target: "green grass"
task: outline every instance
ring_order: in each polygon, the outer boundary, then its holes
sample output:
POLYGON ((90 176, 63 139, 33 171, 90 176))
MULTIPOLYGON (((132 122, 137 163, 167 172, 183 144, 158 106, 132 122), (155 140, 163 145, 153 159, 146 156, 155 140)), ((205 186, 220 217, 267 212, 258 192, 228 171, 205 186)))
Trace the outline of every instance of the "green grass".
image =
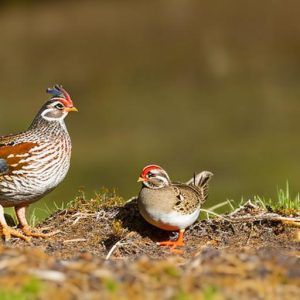
POLYGON ((208 285, 203 288, 203 299, 206 300, 211 300, 224 299, 224 298, 217 287, 213 285, 208 285))
POLYGON ((116 190, 110 190, 106 188, 102 187, 99 192, 95 192, 95 196, 90 199, 87 198, 84 191, 82 190, 80 191, 80 195, 76 197, 73 201, 69 202, 67 206, 65 207, 68 209, 74 209, 80 211, 97 211, 101 208, 113 207, 118 206, 124 205, 125 201, 123 198, 117 195, 116 190))
MULTIPOLYGON (((253 203, 264 209, 268 211, 277 213, 282 214, 291 214, 300 212, 300 197, 299 193, 294 196, 291 195, 288 181, 287 180, 285 188, 277 188, 277 197, 274 199, 270 198, 266 198, 262 196, 256 195, 253 198, 253 203)), ((243 197, 238 203, 232 199, 228 203, 231 207, 231 211, 245 204, 246 200, 243 197)))
POLYGON ((226 299, 222 294, 217 287, 212 285, 207 285, 209 286, 204 286, 202 290, 197 293, 197 296, 194 294, 187 293, 183 291, 179 290, 177 294, 173 299, 176 300, 190 300, 194 299, 211 300, 221 300, 226 299))
POLYGON ((288 182, 286 182, 286 188, 285 190, 281 189, 278 189, 278 199, 277 203, 273 204, 272 201, 270 204, 273 209, 292 209, 299 210, 300 208, 300 197, 299 192, 293 199, 290 195, 288 182))
POLYGON ((279 188, 277 190, 277 199, 265 199, 264 197, 256 196, 254 198, 254 202, 257 203, 264 208, 272 212, 287 214, 295 212, 299 212, 300 204, 300 198, 299 193, 295 196, 291 196, 288 182, 286 182, 286 186, 285 189, 279 188))
POLYGON ((17 288, 10 288, 0 287, 0 299, 3 300, 32 300, 39 299, 39 295, 42 287, 42 285, 41 281, 35 278, 30 278, 29 280, 24 283, 21 287, 17 288))

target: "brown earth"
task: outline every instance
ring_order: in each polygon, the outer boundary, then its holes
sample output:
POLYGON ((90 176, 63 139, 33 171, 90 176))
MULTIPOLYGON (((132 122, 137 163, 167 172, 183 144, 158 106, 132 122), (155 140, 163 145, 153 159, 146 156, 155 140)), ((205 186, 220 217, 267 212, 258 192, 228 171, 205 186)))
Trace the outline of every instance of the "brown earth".
POLYGON ((265 212, 258 207, 246 206, 237 212, 233 217, 217 218, 199 221, 186 230, 185 239, 186 244, 181 255, 175 255, 169 252, 168 248, 157 246, 155 242, 167 239, 174 234, 160 230, 146 223, 138 213, 135 199, 125 205, 104 206, 96 210, 81 200, 81 205, 75 205, 69 209, 58 211, 41 224, 39 228, 47 227, 51 230, 61 230, 60 233, 48 239, 32 239, 30 244, 15 238, 0 249, 0 285, 12 290, 24 289, 24 285, 34 277, 43 283, 37 292, 39 299, 176 299, 180 300, 201 299, 300 299, 300 252, 299 229, 277 221, 255 218, 265 212), (240 216, 248 216, 251 220, 237 221, 240 216))

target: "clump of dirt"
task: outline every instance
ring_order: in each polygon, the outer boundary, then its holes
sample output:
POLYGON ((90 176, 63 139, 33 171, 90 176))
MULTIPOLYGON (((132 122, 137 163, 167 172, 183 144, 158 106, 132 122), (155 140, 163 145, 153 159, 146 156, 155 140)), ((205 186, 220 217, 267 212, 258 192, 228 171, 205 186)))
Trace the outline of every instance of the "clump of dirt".
POLYGON ((90 202, 82 196, 67 209, 58 211, 37 227, 49 230, 60 230, 60 233, 48 239, 32 239, 31 244, 15 239, 0 250, 0 287, 11 276, 16 279, 9 281, 11 286, 19 286, 33 276, 47 285, 39 293, 39 299, 50 299, 52 295, 60 295, 60 299, 96 299, 100 290, 104 299, 247 299, 299 299, 300 264, 299 259, 300 250, 299 229, 285 224, 289 219, 272 215, 249 202, 243 207, 228 215, 212 219, 198 221, 187 229, 185 235, 185 244, 182 255, 175 255, 169 252, 167 247, 156 246, 156 242, 176 237, 174 233, 163 231, 148 224, 139 214, 136 199, 123 205, 123 199, 110 195, 115 200, 101 202, 97 197, 90 202))

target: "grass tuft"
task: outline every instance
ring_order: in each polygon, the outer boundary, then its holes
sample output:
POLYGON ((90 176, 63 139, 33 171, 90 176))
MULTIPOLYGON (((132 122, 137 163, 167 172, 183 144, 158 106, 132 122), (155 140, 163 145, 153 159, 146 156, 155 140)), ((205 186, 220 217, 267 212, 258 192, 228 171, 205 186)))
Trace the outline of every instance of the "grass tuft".
POLYGON ((255 203, 259 204, 260 206, 269 211, 287 215, 295 213, 299 213, 300 203, 300 198, 299 193, 294 197, 291 196, 288 182, 286 182, 286 186, 285 189, 278 188, 277 191, 277 199, 274 199, 276 200, 270 198, 266 200, 264 197, 256 196, 254 198, 255 203))
POLYGON ((110 190, 106 188, 102 187, 100 191, 95 193, 95 196, 90 199, 87 199, 84 191, 82 190, 80 191, 80 195, 76 197, 73 201, 69 202, 67 206, 68 209, 74 209, 78 211, 85 212, 89 211, 90 212, 99 211, 99 209, 120 206, 124 206, 125 202, 124 198, 118 196, 115 190, 110 190))
MULTIPOLYGON (((283 215, 291 215, 300 213, 300 197, 299 192, 296 196, 292 197, 290 193, 289 184, 287 180, 285 189, 279 188, 277 190, 277 199, 267 198, 257 195, 253 196, 253 203, 266 210, 270 212, 274 212, 283 215)), ((239 203, 232 206, 232 211, 235 209, 244 205, 246 201, 242 197, 239 203)), ((231 200, 230 203, 237 203, 233 200, 231 200)))
POLYGON ((120 220, 115 219, 114 221, 113 219, 111 226, 112 224, 112 230, 114 235, 120 237, 124 236, 125 230, 123 227, 122 221, 120 220))

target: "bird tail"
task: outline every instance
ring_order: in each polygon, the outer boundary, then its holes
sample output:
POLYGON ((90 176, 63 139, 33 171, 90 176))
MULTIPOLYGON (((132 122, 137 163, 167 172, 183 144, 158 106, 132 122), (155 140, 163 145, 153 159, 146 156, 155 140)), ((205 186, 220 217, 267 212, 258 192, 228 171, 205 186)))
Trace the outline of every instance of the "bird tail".
POLYGON ((208 196, 208 192, 209 182, 211 179, 213 175, 214 174, 208 171, 202 171, 201 173, 195 174, 193 178, 192 178, 187 182, 185 182, 189 185, 197 186, 201 191, 202 197, 203 195, 204 201, 208 196))
POLYGON ((186 184, 191 185, 199 186, 200 187, 204 185, 209 182, 213 175, 214 174, 208 171, 202 171, 201 173, 195 174, 194 175, 190 180, 186 182, 186 184))
POLYGON ((213 177, 213 173, 212 173, 208 171, 204 171, 194 176, 194 185, 196 185, 200 187, 204 186, 204 185, 208 184, 208 183, 211 179, 213 177))

